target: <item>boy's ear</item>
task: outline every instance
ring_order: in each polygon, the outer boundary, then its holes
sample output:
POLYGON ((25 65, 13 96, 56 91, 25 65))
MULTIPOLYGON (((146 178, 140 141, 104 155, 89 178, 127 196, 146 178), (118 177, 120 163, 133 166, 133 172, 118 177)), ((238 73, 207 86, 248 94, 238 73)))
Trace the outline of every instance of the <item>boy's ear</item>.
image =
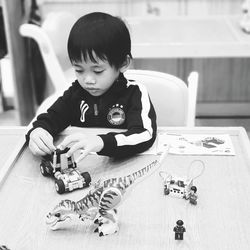
POLYGON ((129 68, 131 60, 131 58, 127 55, 125 60, 121 67, 120 68, 120 72, 123 73, 129 68))

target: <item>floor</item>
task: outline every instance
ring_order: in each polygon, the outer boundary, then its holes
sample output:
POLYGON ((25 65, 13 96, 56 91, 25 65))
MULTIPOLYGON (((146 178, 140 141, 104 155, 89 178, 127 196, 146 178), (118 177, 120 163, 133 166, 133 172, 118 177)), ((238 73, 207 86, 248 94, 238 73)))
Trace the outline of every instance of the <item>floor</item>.
MULTIPOLYGON (((197 118, 196 121, 196 126, 234 126, 241 126, 245 128, 250 138, 250 117, 242 118, 238 118, 234 117, 236 118, 197 118)), ((0 126, 16 126, 18 125, 17 112, 14 110, 9 110, 0 114, 0 126)))

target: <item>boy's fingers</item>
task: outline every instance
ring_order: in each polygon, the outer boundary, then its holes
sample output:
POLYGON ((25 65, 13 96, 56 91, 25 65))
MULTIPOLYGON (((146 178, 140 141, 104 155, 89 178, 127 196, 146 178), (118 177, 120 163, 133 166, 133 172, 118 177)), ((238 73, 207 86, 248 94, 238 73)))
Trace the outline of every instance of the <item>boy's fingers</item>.
POLYGON ((37 147, 34 146, 34 150, 35 150, 41 154, 41 153, 45 154, 49 154, 55 150, 56 149, 54 145, 53 144, 53 138, 48 131, 45 130, 41 128, 37 128, 31 132, 30 139, 31 143, 35 144, 37 147))
POLYGON ((44 144, 45 142, 45 144, 50 150, 51 151, 57 150, 56 149, 56 148, 53 143, 53 137, 48 133, 47 132, 45 139, 44 144))
POLYGON ((40 149, 37 145, 37 144, 31 142, 29 146, 31 151, 33 154, 38 156, 41 155, 45 155, 46 153, 40 149))
POLYGON ((80 156, 74 161, 77 163, 78 163, 83 159, 89 154, 89 151, 87 150, 82 150, 80 156))
POLYGON ((67 156, 71 156, 73 153, 79 149, 83 149, 85 147, 85 143, 82 141, 80 142, 78 142, 73 145, 67 153, 67 156))
POLYGON ((41 138, 39 136, 38 141, 37 139, 35 143, 40 150, 47 154, 50 154, 51 152, 50 148, 46 145, 46 139, 45 141, 41 138))
POLYGON ((73 134, 68 136, 57 146, 63 149, 69 145, 70 144, 74 142, 75 142, 79 141, 79 134, 73 134))

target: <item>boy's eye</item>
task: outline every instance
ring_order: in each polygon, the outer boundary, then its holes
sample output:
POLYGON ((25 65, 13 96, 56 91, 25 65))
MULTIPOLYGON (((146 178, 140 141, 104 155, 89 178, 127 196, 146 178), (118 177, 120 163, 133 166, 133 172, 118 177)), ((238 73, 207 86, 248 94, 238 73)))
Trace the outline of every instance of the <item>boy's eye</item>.
POLYGON ((84 70, 75 69, 75 72, 78 73, 82 73, 83 71, 84 70))
POLYGON ((94 72, 97 74, 99 74, 105 71, 103 70, 95 70, 94 72))

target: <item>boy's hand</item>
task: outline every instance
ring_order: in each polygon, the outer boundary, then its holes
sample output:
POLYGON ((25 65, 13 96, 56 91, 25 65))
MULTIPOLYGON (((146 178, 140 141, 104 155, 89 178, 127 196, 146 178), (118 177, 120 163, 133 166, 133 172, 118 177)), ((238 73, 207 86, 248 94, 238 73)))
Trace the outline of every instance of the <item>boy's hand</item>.
POLYGON ((73 144, 70 148, 70 149, 67 153, 68 157, 72 155, 77 150, 81 149, 81 155, 74 161, 77 163, 83 159, 85 157, 91 152, 97 152, 101 151, 104 145, 103 141, 100 136, 92 135, 86 135, 79 133, 78 133, 67 136, 58 147, 62 149, 63 149, 72 143, 73 144))
POLYGON ((42 155, 51 154, 56 148, 53 144, 53 138, 49 133, 49 132, 42 128, 35 128, 30 134, 29 147, 32 153, 35 155, 41 156, 42 155))

